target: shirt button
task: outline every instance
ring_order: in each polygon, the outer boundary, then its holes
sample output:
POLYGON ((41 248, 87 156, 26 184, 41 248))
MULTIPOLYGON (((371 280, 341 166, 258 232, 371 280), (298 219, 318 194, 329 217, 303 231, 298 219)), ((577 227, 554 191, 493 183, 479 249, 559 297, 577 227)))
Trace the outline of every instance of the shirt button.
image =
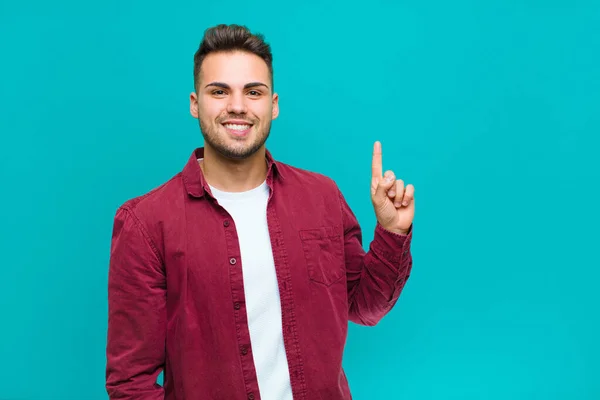
POLYGON ((407 255, 408 254, 408 250, 405 250, 403 253, 403 255, 407 255))
POLYGON ((237 311, 238 310, 242 307, 241 306, 239 302, 235 302, 237 303, 234 303, 234 307, 237 311))
POLYGON ((255 398, 254 394, 253 393, 249 393, 248 395, 248 399, 250 400, 254 400, 255 398))
POLYGON ((248 352, 248 348, 245 346, 243 346, 241 350, 242 355, 246 355, 248 352))
POLYGON ((228 227, 230 224, 229 220, 225 220, 223 224, 224 224, 225 227, 228 227))
POLYGON ((230 262, 231 265, 235 265, 237 261, 236 258, 230 258, 229 262, 230 262))

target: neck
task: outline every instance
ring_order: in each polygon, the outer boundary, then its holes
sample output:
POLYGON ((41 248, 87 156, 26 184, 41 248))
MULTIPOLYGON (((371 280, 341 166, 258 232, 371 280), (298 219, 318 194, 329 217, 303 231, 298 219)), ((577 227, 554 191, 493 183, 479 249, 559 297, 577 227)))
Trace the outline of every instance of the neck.
POLYGON ((209 146, 205 144, 203 160, 199 163, 208 184, 222 191, 231 192, 241 192, 253 189, 257 187, 264 182, 267 173, 266 150, 264 146, 248 158, 239 160, 224 157, 209 146))

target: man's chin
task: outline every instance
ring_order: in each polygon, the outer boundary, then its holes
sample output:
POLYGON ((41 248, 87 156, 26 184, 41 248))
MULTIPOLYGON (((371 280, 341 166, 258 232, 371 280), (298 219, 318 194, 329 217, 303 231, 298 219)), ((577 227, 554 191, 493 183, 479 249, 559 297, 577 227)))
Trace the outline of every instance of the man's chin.
POLYGON ((207 136, 203 130, 202 133, 206 145, 210 146, 213 150, 225 158, 238 161, 246 159, 254 155, 262 148, 263 148, 269 135, 267 133, 266 137, 257 140, 257 132, 253 132, 255 128, 254 126, 250 134, 243 137, 236 137, 226 131, 216 131, 217 135, 209 134, 207 136), (212 140, 213 136, 215 139, 220 137, 220 140, 212 140))
POLYGON ((257 152, 259 151, 262 146, 244 146, 243 148, 239 148, 219 147, 216 150, 223 156, 230 159, 235 160, 243 160, 249 158, 257 152))

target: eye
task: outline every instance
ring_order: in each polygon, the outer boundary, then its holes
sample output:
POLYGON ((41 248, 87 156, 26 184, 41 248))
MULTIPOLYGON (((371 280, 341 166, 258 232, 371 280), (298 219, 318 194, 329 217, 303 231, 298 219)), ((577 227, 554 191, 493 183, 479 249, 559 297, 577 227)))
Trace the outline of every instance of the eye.
POLYGON ((252 90, 247 93, 251 96, 260 96, 261 94, 260 92, 255 90, 252 90))
POLYGON ((220 89, 219 89, 212 91, 212 94, 216 96, 221 96, 225 95, 225 91, 220 89))

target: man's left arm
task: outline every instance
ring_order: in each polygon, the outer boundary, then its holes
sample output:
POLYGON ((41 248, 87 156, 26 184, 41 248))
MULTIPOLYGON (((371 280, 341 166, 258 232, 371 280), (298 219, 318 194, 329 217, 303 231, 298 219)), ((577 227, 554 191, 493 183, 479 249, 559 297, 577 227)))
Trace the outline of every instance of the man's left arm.
POLYGON ((349 320, 358 324, 372 326, 378 323, 391 309, 398 299, 412 269, 412 257, 410 249, 412 234, 412 226, 407 234, 398 234, 388 231, 378 223, 375 228, 375 234, 367 252, 363 250, 361 229, 355 216, 340 193, 344 223, 344 245, 349 311, 349 320))
POLYGON ((412 267, 412 256, 410 250, 413 231, 414 205, 414 185, 405 185, 402 180, 397 180, 392 171, 382 172, 381 144, 376 141, 373 152, 371 198, 377 220, 374 237, 367 252, 363 250, 361 229, 356 218, 341 193, 339 191, 344 229, 344 246, 348 293, 349 319, 356 323, 364 325, 375 325, 389 312, 396 302, 410 274, 412 267))

